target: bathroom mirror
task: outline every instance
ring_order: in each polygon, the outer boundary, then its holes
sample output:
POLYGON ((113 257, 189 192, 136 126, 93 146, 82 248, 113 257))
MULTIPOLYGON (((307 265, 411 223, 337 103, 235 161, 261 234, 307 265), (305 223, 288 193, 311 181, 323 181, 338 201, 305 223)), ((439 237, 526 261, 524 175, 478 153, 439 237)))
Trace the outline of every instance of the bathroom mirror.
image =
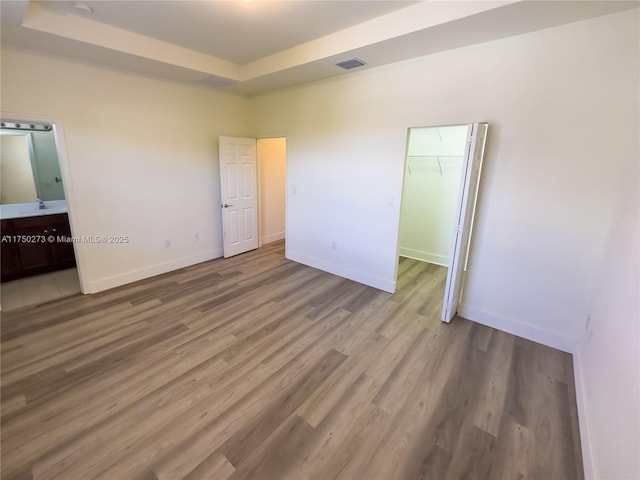
POLYGON ((3 127, 0 131, 0 204, 6 204, 35 202, 37 197, 44 201, 65 200, 54 134, 53 131, 11 129, 3 127))

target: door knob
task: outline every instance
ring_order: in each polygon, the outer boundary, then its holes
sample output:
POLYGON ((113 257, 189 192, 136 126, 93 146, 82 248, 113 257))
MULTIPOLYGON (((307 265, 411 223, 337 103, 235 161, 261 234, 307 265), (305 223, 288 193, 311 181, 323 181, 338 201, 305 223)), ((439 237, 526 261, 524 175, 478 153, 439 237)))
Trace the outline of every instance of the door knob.
POLYGON ((224 208, 232 207, 234 205, 226 204, 226 203, 221 206, 224 208))

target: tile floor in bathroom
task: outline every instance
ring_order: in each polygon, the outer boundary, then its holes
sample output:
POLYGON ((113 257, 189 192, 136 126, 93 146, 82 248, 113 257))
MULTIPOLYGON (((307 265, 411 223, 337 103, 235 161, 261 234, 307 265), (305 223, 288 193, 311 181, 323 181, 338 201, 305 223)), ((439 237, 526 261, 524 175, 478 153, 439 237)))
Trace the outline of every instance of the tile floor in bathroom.
POLYGON ((77 269, 73 268, 26 278, 0 284, 0 304, 3 312, 41 303, 72 295, 81 292, 80 287, 77 269))

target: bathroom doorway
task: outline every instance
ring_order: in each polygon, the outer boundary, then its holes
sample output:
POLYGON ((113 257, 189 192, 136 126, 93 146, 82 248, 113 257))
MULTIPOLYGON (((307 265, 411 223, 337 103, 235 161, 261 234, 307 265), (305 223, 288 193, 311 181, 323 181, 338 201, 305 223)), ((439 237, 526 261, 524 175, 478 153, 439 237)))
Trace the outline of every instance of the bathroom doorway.
POLYGON ((0 124, 0 166, 2 182, 0 200, 0 207, 2 238, 2 287, 0 295, 0 308, 5 311, 42 303, 82 292, 76 261, 75 244, 72 240, 68 211, 68 206, 60 160, 61 130, 56 131, 55 123, 32 119, 9 117, 3 115, 0 124))

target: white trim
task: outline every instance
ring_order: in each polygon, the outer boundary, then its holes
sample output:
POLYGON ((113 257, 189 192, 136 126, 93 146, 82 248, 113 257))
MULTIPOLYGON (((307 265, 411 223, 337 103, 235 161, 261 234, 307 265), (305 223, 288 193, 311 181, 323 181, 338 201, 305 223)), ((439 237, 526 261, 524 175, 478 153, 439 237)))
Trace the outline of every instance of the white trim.
POLYGON ((214 259, 219 258, 223 256, 223 248, 216 249, 188 256, 143 268, 122 273, 112 276, 89 282, 89 291, 85 293, 95 293, 130 283, 162 274, 214 259))
POLYGON ((266 244, 274 242, 285 238, 285 233, 283 230, 283 232, 267 235, 261 238, 261 244, 266 244))
POLYGON ((440 255, 429 252, 425 252, 411 249, 403 247, 400 247, 398 252, 399 256, 405 257, 446 267, 448 267, 449 260, 447 256, 440 255))
POLYGON ((367 273, 337 264, 301 253, 286 249, 286 258, 333 274, 391 293, 395 292, 395 283, 379 277, 371 275, 367 273))
POLYGON ((593 444, 588 412, 587 399, 581 365, 581 357, 577 351, 573 355, 575 390, 580 434, 584 473, 586 480, 596 480, 598 469, 596 458, 593 452, 593 444))
POLYGON ((575 350, 576 345, 575 340, 558 334, 552 331, 538 327, 538 326, 482 310, 476 307, 468 305, 460 304, 458 308, 458 314, 467 319, 532 341, 572 354, 575 350))

